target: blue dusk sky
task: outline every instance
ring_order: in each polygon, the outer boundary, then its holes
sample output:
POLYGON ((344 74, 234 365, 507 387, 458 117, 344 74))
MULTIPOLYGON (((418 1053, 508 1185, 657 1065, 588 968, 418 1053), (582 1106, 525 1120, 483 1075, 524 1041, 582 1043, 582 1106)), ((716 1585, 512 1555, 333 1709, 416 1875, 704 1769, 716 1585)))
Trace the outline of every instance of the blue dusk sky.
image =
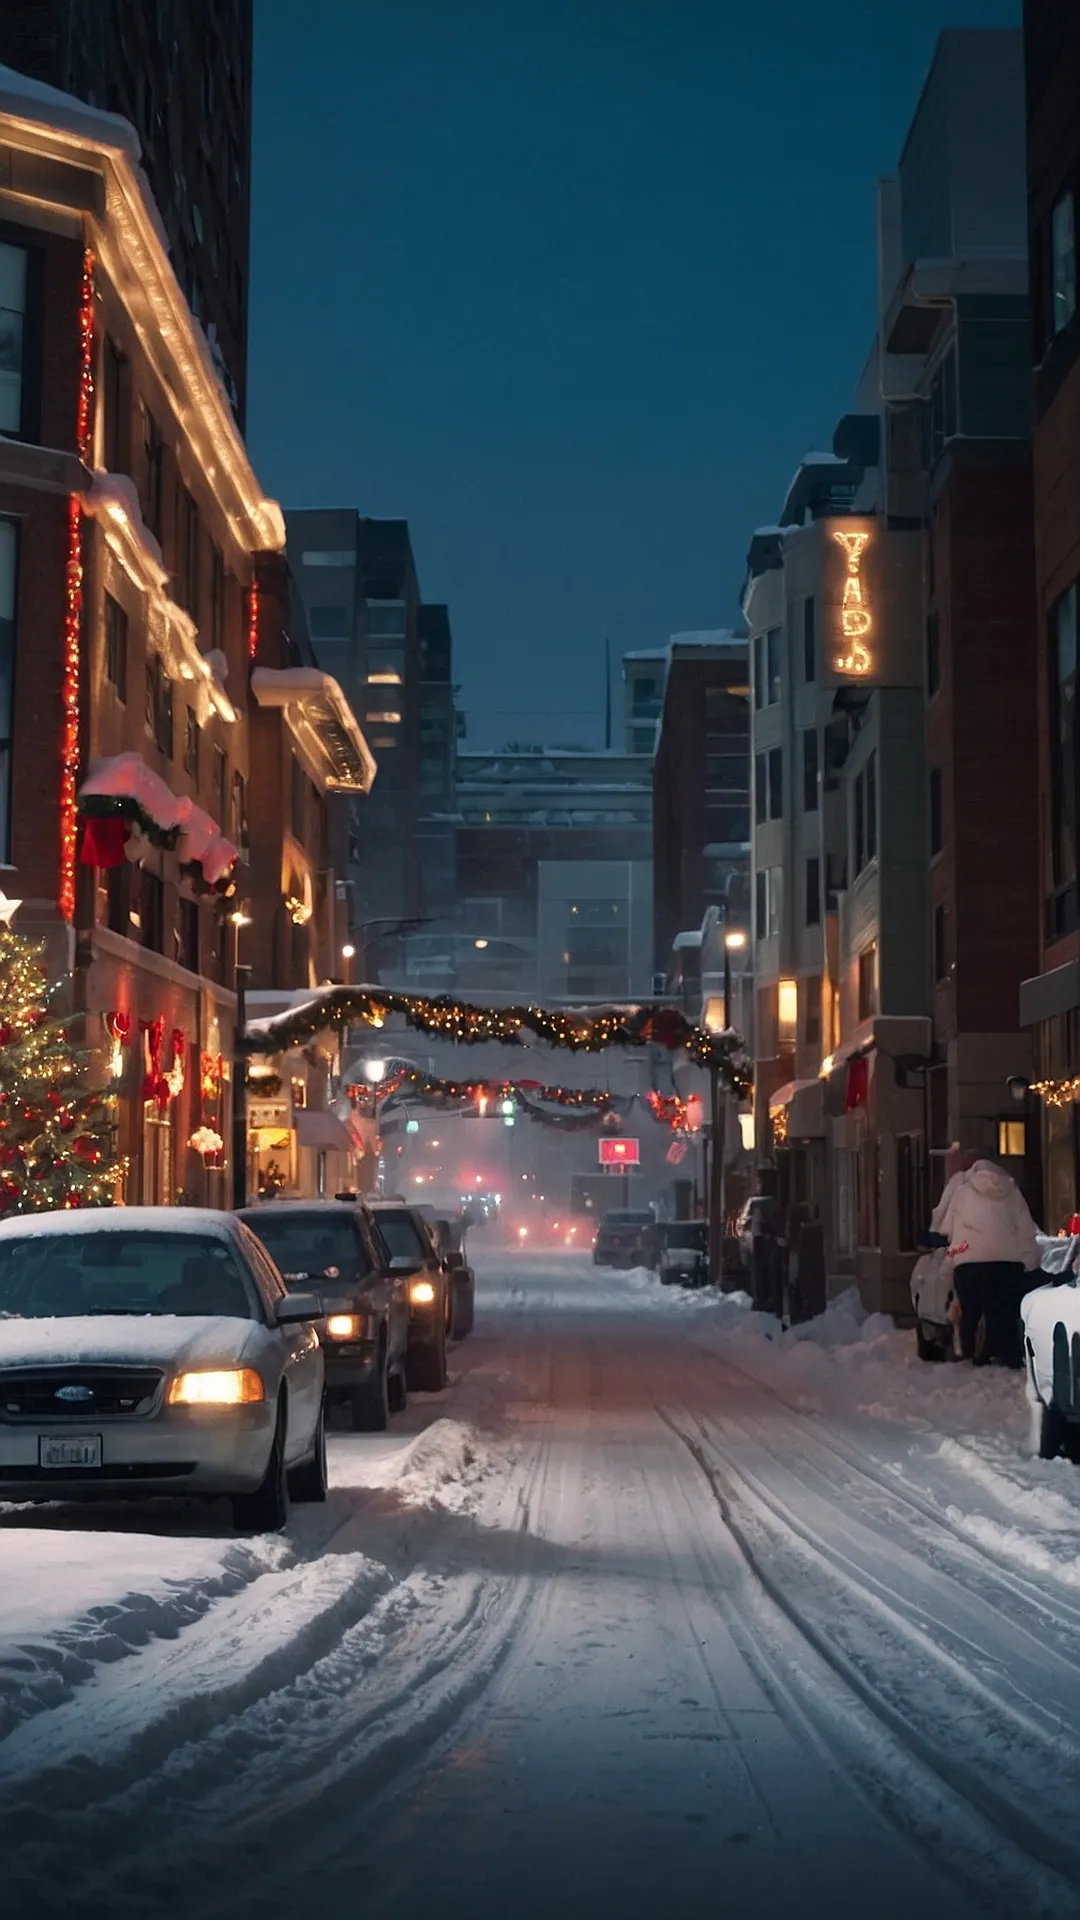
POLYGON ((746 0, 307 0, 257 0, 249 442, 263 484, 286 506, 337 505, 409 520, 423 596, 449 602, 470 746, 518 738, 603 744, 604 636, 614 653, 661 643, 672 630, 727 625, 735 618, 749 533, 774 518, 798 458, 824 445, 851 398, 873 327, 875 178, 894 169, 939 30, 946 26, 1019 26, 1020 0, 746 0))

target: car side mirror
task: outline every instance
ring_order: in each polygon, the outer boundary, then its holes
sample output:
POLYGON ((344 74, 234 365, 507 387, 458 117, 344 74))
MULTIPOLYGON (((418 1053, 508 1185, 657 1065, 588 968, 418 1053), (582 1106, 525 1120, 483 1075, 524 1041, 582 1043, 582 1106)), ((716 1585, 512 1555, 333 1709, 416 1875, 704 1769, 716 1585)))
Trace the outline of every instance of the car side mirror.
POLYGON ((387 1271, 391 1277, 400 1277, 407 1276, 417 1271, 420 1264, 415 1256, 404 1255, 392 1258, 387 1271))
POLYGON ((317 1296, 309 1292, 298 1291, 279 1299, 276 1304, 275 1315, 278 1326, 283 1327, 317 1321, 323 1317, 324 1306, 317 1296))

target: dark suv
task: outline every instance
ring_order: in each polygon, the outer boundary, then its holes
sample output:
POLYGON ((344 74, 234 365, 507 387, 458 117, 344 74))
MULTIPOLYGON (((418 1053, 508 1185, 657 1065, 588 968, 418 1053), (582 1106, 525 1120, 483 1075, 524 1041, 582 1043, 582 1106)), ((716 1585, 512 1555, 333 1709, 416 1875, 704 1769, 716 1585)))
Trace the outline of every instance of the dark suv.
POLYGON ((635 1210, 609 1210, 602 1216, 594 1245, 593 1264, 619 1267, 655 1267, 658 1259, 658 1236, 656 1219, 651 1209, 635 1210))
POLYGON ((391 1411, 403 1411, 407 1395, 406 1369, 409 1333, 408 1268, 391 1261, 367 1208, 361 1201, 297 1201, 264 1202, 239 1210, 239 1216, 262 1241, 289 1289, 316 1292, 324 1305, 324 1316, 317 1324, 325 1360, 326 1398, 349 1406, 354 1431, 383 1431, 391 1411))
POLYGON ((406 1375, 410 1390, 440 1392, 447 1384, 446 1346, 449 1331, 451 1298, 447 1270, 431 1228, 420 1212, 401 1200, 372 1200, 369 1209, 395 1273, 405 1272, 409 1315, 406 1375))

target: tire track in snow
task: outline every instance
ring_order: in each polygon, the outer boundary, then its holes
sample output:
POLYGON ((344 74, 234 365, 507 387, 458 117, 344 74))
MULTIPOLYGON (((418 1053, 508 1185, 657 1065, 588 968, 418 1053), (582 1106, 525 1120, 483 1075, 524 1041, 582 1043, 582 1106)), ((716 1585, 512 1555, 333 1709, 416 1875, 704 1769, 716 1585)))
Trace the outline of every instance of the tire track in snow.
MULTIPOLYGON (((888 1739, 858 1753, 858 1763, 882 1781, 884 1810, 899 1809, 904 1832, 939 1832, 939 1845, 948 1845, 945 1864, 954 1863, 956 1818, 978 1843, 967 1852, 972 1872, 981 1882, 984 1896, 1005 1913, 1037 1910, 1033 1904, 1037 1898, 1047 1913, 1080 1913, 1080 1848, 1041 1824, 1012 1798, 1007 1798, 964 1759, 944 1751, 912 1717, 874 1685, 860 1664, 794 1599, 789 1584, 767 1566, 739 1509, 752 1516, 756 1508, 776 1525, 791 1529, 788 1521, 716 1445, 715 1439, 687 1408, 681 1412, 698 1430, 689 1434, 671 1412, 657 1404, 657 1413, 695 1460, 710 1487, 723 1520, 760 1592, 888 1739), (942 1792, 953 1807, 953 1818, 941 1823, 942 1792), (912 1777, 911 1762, 924 1774, 922 1784, 912 1777), (911 1805, 920 1810, 912 1822, 911 1805), (929 1793, 926 1774, 934 1780, 929 1793)), ((821 1693, 811 1710, 828 1745, 836 1746, 835 1704, 821 1714, 821 1693)), ((803 1674, 799 1662, 786 1661, 785 1691, 803 1674)))

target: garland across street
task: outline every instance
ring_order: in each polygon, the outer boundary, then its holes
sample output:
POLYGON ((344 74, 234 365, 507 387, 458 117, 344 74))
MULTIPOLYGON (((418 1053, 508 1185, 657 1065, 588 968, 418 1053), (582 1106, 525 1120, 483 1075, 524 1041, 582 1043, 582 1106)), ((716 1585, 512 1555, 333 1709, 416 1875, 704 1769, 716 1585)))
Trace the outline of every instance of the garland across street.
POLYGON ((740 1096, 748 1090, 751 1072, 740 1035, 731 1030, 717 1032, 695 1025, 678 1009, 655 1003, 575 1009, 548 1009, 535 1005, 485 1007, 443 996, 433 998, 365 987, 334 986, 277 1015, 248 1025, 246 1042, 249 1053, 280 1053, 310 1041, 321 1030, 359 1026, 380 1029, 393 1014, 418 1032, 470 1045, 492 1042, 519 1046, 526 1032, 550 1047, 596 1053, 611 1047, 632 1048, 656 1045, 671 1053, 684 1051, 697 1066, 715 1070, 730 1090, 740 1096))

